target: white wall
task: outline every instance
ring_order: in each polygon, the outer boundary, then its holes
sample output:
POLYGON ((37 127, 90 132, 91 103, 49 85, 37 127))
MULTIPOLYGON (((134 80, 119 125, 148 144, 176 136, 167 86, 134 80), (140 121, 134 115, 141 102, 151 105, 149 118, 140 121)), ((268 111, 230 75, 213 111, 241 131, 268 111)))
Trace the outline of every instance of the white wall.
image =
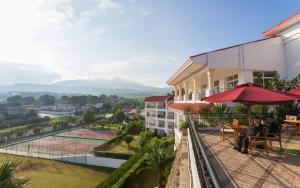
POLYGON ((210 69, 229 68, 235 68, 239 67, 239 47, 232 47, 234 48, 230 48, 213 52, 208 53, 208 68, 210 69))
POLYGON ((253 70, 264 71, 262 70, 269 71, 276 70, 280 75, 281 76, 285 78, 286 74, 285 53, 283 43, 281 37, 275 37, 277 38, 273 38, 257 42, 246 44, 242 46, 243 56, 242 63, 241 61, 242 69, 245 70, 253 70))
POLYGON ((281 34, 284 42, 286 54, 286 58, 287 64, 286 63, 287 69, 287 77, 288 79, 292 79, 296 77, 300 72, 300 23, 298 23, 284 31, 281 34))

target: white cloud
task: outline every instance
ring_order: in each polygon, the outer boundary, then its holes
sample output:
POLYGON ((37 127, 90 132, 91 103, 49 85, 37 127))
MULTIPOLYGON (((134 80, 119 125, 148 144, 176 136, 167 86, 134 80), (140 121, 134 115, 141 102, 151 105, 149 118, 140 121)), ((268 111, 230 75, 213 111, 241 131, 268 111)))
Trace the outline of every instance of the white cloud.
POLYGON ((104 14, 108 13, 110 11, 117 11, 118 13, 122 13, 124 12, 124 8, 126 8, 122 4, 114 0, 99 0, 98 5, 98 7, 101 13, 104 14))
POLYGON ((49 71, 46 67, 41 66, 37 66, 25 65, 20 63, 10 62, 1 62, 0 65, 0 83, 1 85, 5 85, 12 84, 17 82, 20 83, 20 82, 25 83, 47 83, 52 82, 55 80, 59 80, 60 76, 54 72, 49 71))
POLYGON ((150 15, 150 11, 146 10, 147 9, 142 9, 141 11, 142 15, 146 16, 150 15))

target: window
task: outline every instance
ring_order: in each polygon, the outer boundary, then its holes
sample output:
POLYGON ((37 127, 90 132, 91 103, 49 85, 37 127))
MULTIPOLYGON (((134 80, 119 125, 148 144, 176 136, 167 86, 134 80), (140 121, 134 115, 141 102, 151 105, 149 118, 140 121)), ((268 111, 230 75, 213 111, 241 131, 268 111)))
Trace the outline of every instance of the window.
POLYGON ((165 126, 165 122, 163 121, 158 121, 158 127, 164 128, 165 126))
POLYGON ((254 71, 253 74, 253 78, 254 84, 261 86, 265 86, 267 82, 268 82, 273 79, 274 73, 275 72, 269 71, 254 71))
POLYGON ((226 87, 229 89, 236 87, 238 84, 238 76, 236 73, 235 75, 227 77, 226 80, 226 87))
POLYGON ((219 88, 219 80, 215 80, 217 81, 214 81, 214 88, 219 88))
POLYGON ((215 94, 219 93, 219 88, 220 90, 219 85, 219 80, 215 80, 217 81, 214 81, 213 88, 213 94, 215 94))

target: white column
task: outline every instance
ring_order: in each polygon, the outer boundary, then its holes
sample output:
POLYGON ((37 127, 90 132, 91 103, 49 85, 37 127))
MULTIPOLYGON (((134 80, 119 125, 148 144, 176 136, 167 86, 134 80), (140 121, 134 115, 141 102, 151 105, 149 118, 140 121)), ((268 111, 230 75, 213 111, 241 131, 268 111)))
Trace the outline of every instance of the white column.
POLYGON ((207 72, 207 77, 208 81, 207 85, 206 96, 209 96, 213 94, 213 74, 214 70, 213 69, 209 69, 207 72))
POLYGON ((175 86, 174 86, 175 92, 174 97, 174 101, 177 101, 177 97, 178 95, 177 91, 177 87, 175 86))
POLYGON ((183 100, 181 99, 182 97, 182 93, 180 84, 177 86, 178 90, 178 101, 179 101, 183 100))
POLYGON ((185 93, 183 97, 185 102, 188 101, 188 82, 186 81, 184 81, 184 87, 185 93))
POLYGON ((193 103, 196 103, 196 101, 199 97, 198 87, 199 83, 198 85, 198 81, 195 77, 193 80, 193 103))

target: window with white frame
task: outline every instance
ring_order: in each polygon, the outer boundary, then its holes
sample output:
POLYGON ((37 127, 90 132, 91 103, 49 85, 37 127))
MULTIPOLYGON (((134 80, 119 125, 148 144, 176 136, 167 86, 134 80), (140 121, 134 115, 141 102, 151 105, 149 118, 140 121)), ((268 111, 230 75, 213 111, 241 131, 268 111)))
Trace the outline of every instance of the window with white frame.
POLYGON ((227 77, 225 81, 226 81, 226 88, 230 89, 236 87, 238 84, 238 74, 237 74, 227 77))
POLYGON ((254 84, 261 86, 265 86, 267 82, 268 83, 271 80, 273 79, 274 73, 273 71, 254 71, 253 74, 253 80, 254 84))

